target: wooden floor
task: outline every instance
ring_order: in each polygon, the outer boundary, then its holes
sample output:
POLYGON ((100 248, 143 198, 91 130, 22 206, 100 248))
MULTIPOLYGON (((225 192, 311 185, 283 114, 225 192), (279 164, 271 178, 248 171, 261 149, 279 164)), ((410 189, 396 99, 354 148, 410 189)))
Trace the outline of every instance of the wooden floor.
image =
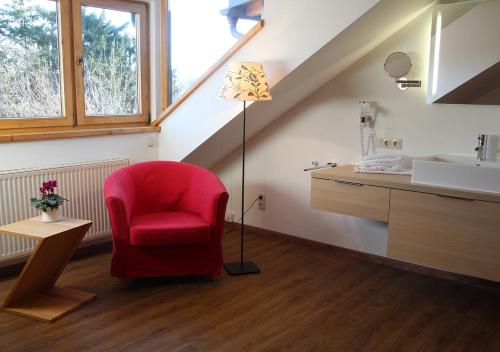
MULTIPOLYGON (((480 351, 500 351, 500 294, 362 261, 334 250, 261 235, 249 234, 247 255, 262 267, 262 274, 243 277, 230 277, 225 274, 214 282, 203 279, 140 280, 124 287, 120 281, 109 276, 110 254, 106 253, 72 262, 62 275, 60 283, 68 287, 96 292, 98 296, 96 301, 52 324, 38 322, 0 312, 0 351, 173 351, 301 351, 480 351)), ((226 259, 235 260, 238 256, 238 235, 233 233, 224 239, 226 259)), ((5 297, 14 279, 0 280, 0 300, 5 297)))

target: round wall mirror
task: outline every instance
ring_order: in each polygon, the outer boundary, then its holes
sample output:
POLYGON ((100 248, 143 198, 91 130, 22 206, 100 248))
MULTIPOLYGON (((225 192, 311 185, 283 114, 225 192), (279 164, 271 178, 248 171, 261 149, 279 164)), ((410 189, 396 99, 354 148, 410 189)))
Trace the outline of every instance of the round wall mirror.
POLYGON ((394 52, 388 56, 384 64, 385 72, 391 77, 396 78, 400 78, 406 75, 410 70, 412 65, 410 57, 406 53, 400 52, 394 52))

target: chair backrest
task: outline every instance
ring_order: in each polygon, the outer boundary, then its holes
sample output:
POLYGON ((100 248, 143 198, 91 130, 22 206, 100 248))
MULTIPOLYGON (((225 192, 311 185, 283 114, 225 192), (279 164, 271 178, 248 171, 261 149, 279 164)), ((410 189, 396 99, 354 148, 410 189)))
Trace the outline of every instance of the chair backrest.
POLYGON ((134 203, 131 210, 133 215, 140 214, 163 211, 171 211, 176 209, 191 186, 193 182, 202 182, 205 177, 211 179, 217 177, 209 171, 202 168, 187 163, 168 161, 153 161, 134 164, 125 168, 124 173, 129 176, 134 187, 134 203))

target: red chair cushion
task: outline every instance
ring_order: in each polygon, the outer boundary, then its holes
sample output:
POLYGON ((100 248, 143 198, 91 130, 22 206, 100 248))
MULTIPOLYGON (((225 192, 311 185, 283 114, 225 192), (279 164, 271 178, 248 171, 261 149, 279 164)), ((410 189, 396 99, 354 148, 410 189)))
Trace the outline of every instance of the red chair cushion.
POLYGON ((144 246, 169 245, 177 245, 209 242, 211 239, 211 229, 210 225, 199 217, 195 215, 185 212, 171 211, 173 212, 159 212, 140 215, 132 217, 130 228, 130 241, 131 245, 144 246))

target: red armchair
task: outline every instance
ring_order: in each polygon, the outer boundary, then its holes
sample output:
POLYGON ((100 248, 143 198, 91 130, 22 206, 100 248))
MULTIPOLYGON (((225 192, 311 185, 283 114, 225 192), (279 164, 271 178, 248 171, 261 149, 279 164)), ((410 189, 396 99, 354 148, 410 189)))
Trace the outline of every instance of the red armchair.
POLYGON ((225 187, 214 174, 202 168, 185 163, 164 161, 155 161, 135 164, 116 171, 105 180, 104 191, 112 228, 113 242, 113 256, 111 266, 111 275, 118 277, 139 277, 205 275, 216 277, 220 275, 223 261, 221 240, 224 226, 224 218, 228 197, 225 187))

